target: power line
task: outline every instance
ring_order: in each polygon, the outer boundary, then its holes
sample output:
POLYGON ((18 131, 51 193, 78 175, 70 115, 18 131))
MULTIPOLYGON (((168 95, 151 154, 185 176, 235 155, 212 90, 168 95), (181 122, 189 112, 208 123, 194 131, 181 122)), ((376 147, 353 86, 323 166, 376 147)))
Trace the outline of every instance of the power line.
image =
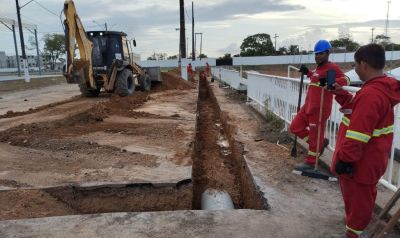
POLYGON ((34 2, 42 8, 48 12, 56 16, 57 17, 59 17, 59 14, 55 13, 47 8, 37 1, 35 0, 32 1, 34 2))
POLYGON ((185 12, 187 17, 187 21, 188 19, 190 22, 191 18, 188 13, 186 8, 185 7, 185 12))

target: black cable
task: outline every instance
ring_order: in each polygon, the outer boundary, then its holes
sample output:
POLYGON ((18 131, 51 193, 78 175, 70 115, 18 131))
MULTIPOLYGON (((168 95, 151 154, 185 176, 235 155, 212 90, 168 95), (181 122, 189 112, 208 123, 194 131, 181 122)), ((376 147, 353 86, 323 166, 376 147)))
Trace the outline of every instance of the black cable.
POLYGON ((50 10, 37 1, 35 0, 32 1, 35 2, 37 4, 42 8, 52 14, 56 16, 57 17, 59 17, 59 15, 50 10))

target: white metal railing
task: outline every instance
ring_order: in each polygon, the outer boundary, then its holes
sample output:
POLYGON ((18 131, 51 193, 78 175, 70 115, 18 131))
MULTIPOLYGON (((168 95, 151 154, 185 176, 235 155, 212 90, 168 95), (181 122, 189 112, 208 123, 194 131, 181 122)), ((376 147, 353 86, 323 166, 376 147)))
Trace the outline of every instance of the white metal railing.
MULTIPOLYGON (((251 101, 252 106, 263 114, 265 114, 267 110, 273 113, 289 124, 297 112, 298 95, 300 84, 300 79, 253 73, 247 73, 247 77, 246 81, 247 87, 247 96, 251 101)), ((400 186, 400 166, 399 162, 395 160, 395 150, 400 150, 400 107, 398 104, 395 109, 396 113, 394 128, 394 137, 391 154, 388 165, 388 168, 384 176, 380 179, 381 184, 394 191, 400 186)), ((328 148, 333 151, 335 147, 338 128, 342 118, 342 113, 339 111, 340 105, 334 100, 331 116, 328 120, 325 134, 330 142, 328 148)), ((213 66, 212 71, 213 76, 223 81, 231 86, 237 81, 237 77, 240 77, 238 71, 229 70, 213 66)), ((309 81, 305 79, 303 87, 302 103, 303 105, 307 92, 309 81)), ((356 87, 346 87, 344 88, 354 94, 360 89, 356 87)))
POLYGON ((211 73, 216 76, 225 83, 229 85, 232 88, 236 90, 241 90, 239 91, 247 90, 247 79, 241 77, 240 72, 234 70, 217 68, 218 67, 212 67, 211 69, 211 73))

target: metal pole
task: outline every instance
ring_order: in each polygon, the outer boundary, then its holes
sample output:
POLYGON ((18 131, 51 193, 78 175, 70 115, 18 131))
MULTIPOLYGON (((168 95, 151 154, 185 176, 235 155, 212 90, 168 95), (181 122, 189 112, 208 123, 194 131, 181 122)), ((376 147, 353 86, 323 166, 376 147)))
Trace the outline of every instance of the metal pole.
POLYGON ((371 43, 374 43, 373 33, 375 28, 371 28, 372 35, 371 39, 371 43))
POLYGON ((194 37, 195 39, 194 28, 194 4, 192 0, 192 60, 195 61, 195 41, 194 37))
MULTIPOLYGON (((186 44, 186 56, 190 55, 189 54, 189 50, 188 45, 190 44, 186 44)), ((186 42, 189 42, 189 37, 186 37, 186 42)), ((186 58, 186 57, 185 56, 185 58, 186 58)))
POLYGON ((30 82, 30 78, 29 73, 27 61, 25 50, 24 39, 20 13, 20 9, 19 5, 18 0, 16 0, 16 5, 18 22, 20 38, 22 55, 23 61, 24 72, 25 78, 25 82, 30 82))
POLYGON ((388 4, 387 9, 387 13, 385 25, 385 34, 386 38, 388 35, 389 19, 389 15, 390 5, 391 1, 389 1, 391 0, 387 1, 387 6, 388 4))
POLYGON ((275 50, 275 54, 277 52, 276 47, 276 38, 280 37, 276 34, 274 36, 275 44, 275 48, 274 46, 275 50))
POLYGON ((181 58, 186 58, 186 43, 185 22, 184 4, 184 0, 179 0, 180 6, 180 46, 181 58))
POLYGON ((201 61, 202 51, 202 33, 200 33, 201 38, 200 45, 200 59, 201 61))
POLYGON ((14 41, 16 56, 16 60, 18 71, 18 76, 21 76, 20 64, 19 59, 18 47, 17 44, 15 30, 15 26, 13 23, 12 28, 14 41))
POLYGON ((37 63, 39 70, 39 75, 42 75, 40 60, 39 49, 37 35, 37 29, 34 29, 35 39, 36 43, 37 59, 37 63))

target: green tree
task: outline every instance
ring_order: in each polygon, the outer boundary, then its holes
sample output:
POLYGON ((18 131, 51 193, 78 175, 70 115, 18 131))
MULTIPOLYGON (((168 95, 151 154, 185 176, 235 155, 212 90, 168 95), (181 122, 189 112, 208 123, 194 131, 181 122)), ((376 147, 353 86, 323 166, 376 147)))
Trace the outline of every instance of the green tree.
POLYGON ((167 57, 168 60, 171 60, 178 59, 178 55, 175 55, 167 57))
POLYGON ((331 44, 333 48, 345 47, 346 51, 356 51, 360 46, 360 44, 352 40, 349 36, 347 36, 334 40, 330 41, 331 44))
POLYGON ((284 55, 288 54, 288 49, 287 48, 283 46, 284 47, 281 47, 279 48, 277 53, 279 54, 277 55, 284 55))
POLYGON ((198 58, 208 58, 206 57, 208 56, 203 53, 199 55, 198 58))
POLYGON ((56 60, 58 59, 64 54, 65 50, 65 39, 64 35, 60 34, 47 34, 43 37, 44 45, 44 50, 43 54, 44 58, 50 61, 51 65, 51 69, 53 69, 54 71, 56 60))
POLYGON ((273 55, 275 52, 274 47, 269 34, 263 33, 259 33, 248 37, 244 39, 240 47, 241 51, 240 55, 243 56, 262 56, 273 55))
POLYGON ((386 51, 396 51, 400 50, 400 44, 398 44, 391 42, 391 38, 382 34, 378 35, 376 35, 374 42, 380 44, 384 47, 386 51))
POLYGON ((224 56, 217 58, 220 59, 224 60, 228 59, 232 59, 231 54, 229 53, 225 53, 224 56))
POLYGON ((298 45, 290 45, 288 48, 288 53, 291 55, 296 55, 300 54, 299 47, 298 45))

